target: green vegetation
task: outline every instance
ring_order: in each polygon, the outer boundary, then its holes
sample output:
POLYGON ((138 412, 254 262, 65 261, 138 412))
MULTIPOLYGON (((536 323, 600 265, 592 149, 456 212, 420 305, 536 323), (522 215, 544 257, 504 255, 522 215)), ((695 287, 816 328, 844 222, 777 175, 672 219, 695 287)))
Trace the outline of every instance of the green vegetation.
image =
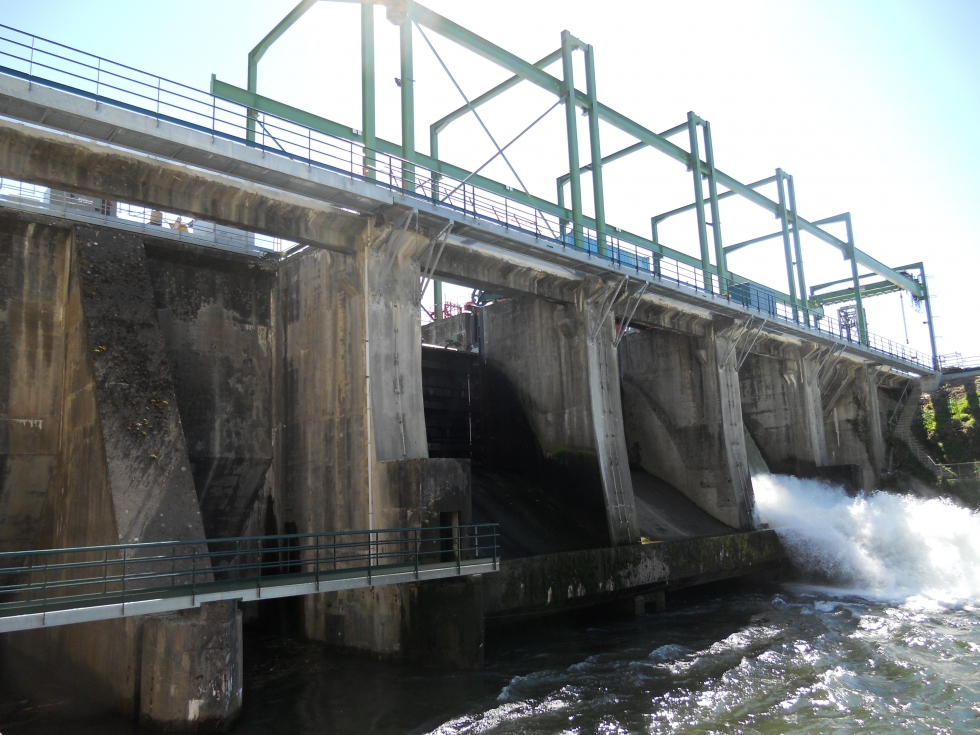
POLYGON ((945 464, 967 463, 980 461, 980 426, 977 422, 980 417, 980 380, 975 380, 964 386, 954 386, 944 385, 930 395, 923 394, 923 399, 912 425, 913 433, 919 438, 936 461, 945 464))

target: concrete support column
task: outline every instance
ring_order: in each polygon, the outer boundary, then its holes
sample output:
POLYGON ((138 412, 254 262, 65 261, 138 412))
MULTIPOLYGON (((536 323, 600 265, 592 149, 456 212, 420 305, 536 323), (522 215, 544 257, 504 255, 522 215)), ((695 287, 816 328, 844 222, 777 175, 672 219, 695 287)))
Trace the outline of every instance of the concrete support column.
POLYGON ((562 305, 530 297, 519 297, 495 303, 484 309, 486 361, 491 369, 499 370, 511 383, 540 446, 544 461, 553 467, 549 471, 568 476, 568 487, 577 489, 586 505, 599 498, 605 507, 610 543, 616 545, 635 543, 640 539, 623 431, 617 356, 612 344, 615 329, 612 316, 606 315, 600 324, 599 304, 586 303, 582 310, 572 305, 562 305))
POLYGON ((143 624, 140 693, 140 724, 155 729, 178 730, 226 730, 241 711, 243 678, 242 615, 234 603, 209 603, 196 610, 151 617, 143 624))
POLYGON ((875 377, 876 370, 874 366, 844 360, 836 373, 823 387, 823 412, 828 456, 831 465, 850 465, 854 468, 853 483, 859 489, 869 491, 876 488, 885 460, 883 429, 878 402, 878 389, 875 377))
MULTIPOLYGON (((428 458, 421 378, 421 329, 418 297, 420 268, 417 257, 430 241, 415 228, 415 218, 401 210, 382 226, 368 225, 362 231, 356 252, 347 255, 312 249, 286 262, 279 271, 286 307, 283 311, 282 337, 285 360, 284 405, 284 475, 280 521, 293 522, 301 533, 470 523, 469 462, 428 458)), ((448 582, 430 582, 306 596, 302 602, 303 628, 307 637, 401 661, 463 667, 483 665, 483 618, 480 580, 467 579, 448 582)))
POLYGON ((615 320, 611 312, 602 315, 598 305, 593 303, 585 306, 585 326, 588 337, 585 345, 588 361, 588 386, 594 435, 602 482, 610 538, 613 546, 639 542, 639 530, 625 440, 617 351, 613 344, 616 327, 615 320))
POLYGON ((731 359, 726 359, 731 350, 730 340, 716 336, 709 324, 701 336, 653 328, 626 335, 620 346, 624 420, 630 461, 649 473, 671 484, 712 516, 734 528, 749 529, 752 524, 753 495, 743 435, 738 377, 731 359))
POLYGON ((813 459, 817 466, 825 466, 829 464, 826 435, 823 415, 818 365, 808 358, 801 357, 799 364, 801 378, 800 387, 803 395, 804 411, 813 459))
POLYGON ((748 354, 738 373, 743 420, 747 430, 759 449, 772 473, 811 477, 819 474, 816 468, 827 464, 819 386, 816 380, 816 369, 797 355, 774 355, 748 354))

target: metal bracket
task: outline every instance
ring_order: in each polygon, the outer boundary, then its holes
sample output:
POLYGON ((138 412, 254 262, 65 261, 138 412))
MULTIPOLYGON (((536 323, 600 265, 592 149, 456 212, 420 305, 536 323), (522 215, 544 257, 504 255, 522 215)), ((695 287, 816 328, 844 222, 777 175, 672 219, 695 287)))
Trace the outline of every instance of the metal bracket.
POLYGON ((455 223, 451 219, 444 229, 432 239, 423 254, 427 254, 426 263, 422 270, 420 291, 418 299, 420 305, 428 286, 433 281, 434 272, 438 265, 452 229, 455 223), (441 240, 437 253, 434 245, 441 240), (433 253, 435 253, 435 257, 433 260, 433 253))
POLYGON ((767 322, 767 320, 763 318, 755 333, 755 334, 752 340, 744 350, 735 367, 735 372, 739 371, 751 350, 754 346, 767 322))
POLYGON ((624 276, 623 280, 614 288, 612 284, 607 285, 606 289, 588 300, 591 302, 599 298, 601 293, 601 304, 598 315, 590 336, 589 341, 594 342, 604 321, 611 311, 613 306, 618 299, 623 286, 628 284, 629 276, 624 276))
POLYGON ((733 356, 736 357, 733 366, 736 373, 739 371, 751 350, 756 343, 767 321, 766 319, 759 317, 760 321, 757 327, 752 325, 756 318, 753 314, 744 324, 732 341, 732 345, 725 359, 720 363, 719 367, 723 367, 731 361, 733 356), (738 351, 738 346, 743 337, 753 330, 755 330, 755 334, 739 355, 738 351))
POLYGON ((845 345, 834 345, 829 351, 822 361, 818 362, 818 370, 817 381, 822 391, 831 375, 831 373, 836 367, 839 362, 846 347, 845 345))
POLYGON ((632 319, 649 284, 644 281, 638 291, 633 294, 629 294, 627 289, 627 297, 624 309, 624 318, 620 325, 620 329, 614 337, 612 344, 613 348, 616 348, 626 334, 632 319), (635 301, 631 310, 630 303, 635 297, 635 301))

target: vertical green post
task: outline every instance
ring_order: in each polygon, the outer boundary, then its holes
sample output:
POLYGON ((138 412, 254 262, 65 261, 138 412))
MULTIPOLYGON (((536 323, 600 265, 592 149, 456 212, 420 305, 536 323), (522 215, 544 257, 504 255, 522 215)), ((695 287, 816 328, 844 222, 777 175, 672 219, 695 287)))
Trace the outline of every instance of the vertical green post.
POLYGON ((605 233, 606 227, 604 208, 604 197, 602 175, 602 159, 601 154, 597 95, 594 64, 594 51, 592 46, 588 45, 585 49, 587 96, 589 103, 589 126, 591 161, 596 229, 597 251, 599 255, 610 255, 607 250, 605 233))
MULTIPOLYGON (((257 67, 258 59, 254 50, 248 54, 248 70, 247 87, 249 92, 257 93, 257 67)), ((246 139, 249 144, 255 143, 255 137, 257 114, 256 110, 247 107, 246 116, 246 139)))
POLYGON ((797 206, 796 202, 794 180, 792 175, 786 175, 788 188, 789 212, 792 223, 793 242, 799 288, 799 297, 803 310, 805 326, 810 326, 809 307, 809 302, 805 276, 800 234, 797 218, 797 206))
POLYGON ((403 177, 403 187, 409 191, 415 191, 415 181, 413 161, 415 156, 415 137, 413 45, 413 31, 411 19, 407 19, 400 26, 401 84, 401 117, 402 139, 403 177))
POLYGON ((572 53, 573 49, 573 40, 566 29, 562 34, 563 93, 565 98, 567 137, 573 218, 573 243, 576 248, 585 249, 582 227, 582 203, 576 111, 576 104, 572 53))
POLYGON ((702 173, 698 137, 698 119, 693 112, 688 112, 688 127, 690 143, 690 164, 693 175, 695 202, 701 258, 701 267, 703 272, 706 291, 713 292, 710 258, 708 247, 702 183, 702 173))
POLYGON ((443 315, 443 303, 442 282, 439 280, 433 280, 434 294, 434 302, 433 317, 436 321, 442 319, 443 315))
MULTIPOLYGON (((317 0, 302 0, 248 53, 248 64, 247 87, 250 92, 257 93, 257 69, 258 63, 270 47, 279 38, 317 2, 317 0)), ((246 138, 249 143, 254 143, 255 137, 257 114, 256 110, 248 109, 246 115, 246 138)))
POLYGON ((660 267, 660 263, 662 256, 663 248, 659 241, 658 224, 659 220, 655 217, 651 217, 651 238, 654 245, 653 258, 653 272, 656 277, 660 277, 661 273, 660 267))
POLYGON ((927 280, 924 267, 920 265, 920 271, 922 278, 922 289, 925 306, 932 356, 932 367, 938 373, 940 369, 938 361, 936 342, 932 312, 931 311, 931 300, 929 294, 927 280))
POLYGON ((858 266, 854 251, 855 250, 850 213, 846 213, 845 218, 849 256, 851 261, 851 267, 859 334, 859 342, 863 345, 868 346, 868 338, 867 327, 863 305, 863 300, 858 270, 858 266))
POLYGON ((788 281, 788 291, 793 308, 794 321, 798 321, 798 301, 793 259, 789 231, 785 185, 784 181, 786 177, 782 169, 776 168, 776 181, 778 189, 778 199, 779 211, 778 216, 781 222, 781 226, 787 277, 788 281))
POLYGON ((362 130, 364 145, 364 175, 372 179, 376 178, 376 160, 373 152, 376 147, 376 111, 374 33, 374 5, 365 2, 361 7, 361 52, 362 130))
POLYGON ((728 274, 727 269, 727 259, 723 245, 721 229, 719 202, 715 177, 715 168, 713 154, 713 147, 709 121, 703 121, 703 128, 706 162, 708 169, 709 195, 712 221, 711 221, 716 262, 719 281, 719 292, 727 293, 728 274))
MULTIPOLYGON (((432 201, 438 203, 440 199, 440 188, 441 174, 434 170, 431 172, 432 182, 432 201)), ((438 133, 435 129, 430 128, 430 157, 436 161, 438 161, 439 152, 438 133)))

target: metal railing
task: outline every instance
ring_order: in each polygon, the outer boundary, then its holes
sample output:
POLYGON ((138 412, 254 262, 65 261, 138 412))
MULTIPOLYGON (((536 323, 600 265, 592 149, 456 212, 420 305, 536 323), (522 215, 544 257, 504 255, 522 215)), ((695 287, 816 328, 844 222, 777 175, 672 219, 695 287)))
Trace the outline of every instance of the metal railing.
POLYGON ((942 465, 952 476, 947 479, 976 479, 980 478, 980 462, 968 462, 966 463, 960 463, 946 464, 942 465))
MULTIPOLYGON (((499 560, 497 524, 388 529, 98 546, 0 553, 0 631, 6 618, 30 616, 49 616, 60 612, 111 607, 127 614, 192 607, 213 599, 253 599, 300 594, 376 584, 476 573, 498 569, 499 560), (168 600, 177 602, 165 607, 142 604, 168 600)), ((75 621, 63 614, 57 623, 75 621)))
POLYGON ((511 197, 483 188, 465 178, 457 178, 374 148, 222 99, 208 93, 0 24, 0 71, 93 100, 96 109, 101 102, 257 148, 264 154, 276 155, 367 182, 530 237, 546 245, 576 251, 619 268, 685 289, 737 303, 742 308, 855 344, 921 369, 932 370, 932 358, 914 349, 871 333, 862 336, 836 319, 788 301, 769 289, 742 278, 722 279, 690 263, 664 255, 659 246, 613 227, 601 235, 588 226, 572 232, 571 211, 517 191, 511 197))
POLYGON ((944 355, 938 356, 937 361, 942 372, 953 372, 969 370, 980 370, 980 356, 971 356, 965 357, 959 353, 951 353, 944 355))
POLYGON ((64 217, 79 221, 146 233, 153 236, 254 255, 285 252, 296 246, 295 242, 240 230, 198 219, 194 220, 174 214, 123 202, 113 201, 56 190, 9 178, 0 178, 0 205, 24 211, 32 211, 64 217))

